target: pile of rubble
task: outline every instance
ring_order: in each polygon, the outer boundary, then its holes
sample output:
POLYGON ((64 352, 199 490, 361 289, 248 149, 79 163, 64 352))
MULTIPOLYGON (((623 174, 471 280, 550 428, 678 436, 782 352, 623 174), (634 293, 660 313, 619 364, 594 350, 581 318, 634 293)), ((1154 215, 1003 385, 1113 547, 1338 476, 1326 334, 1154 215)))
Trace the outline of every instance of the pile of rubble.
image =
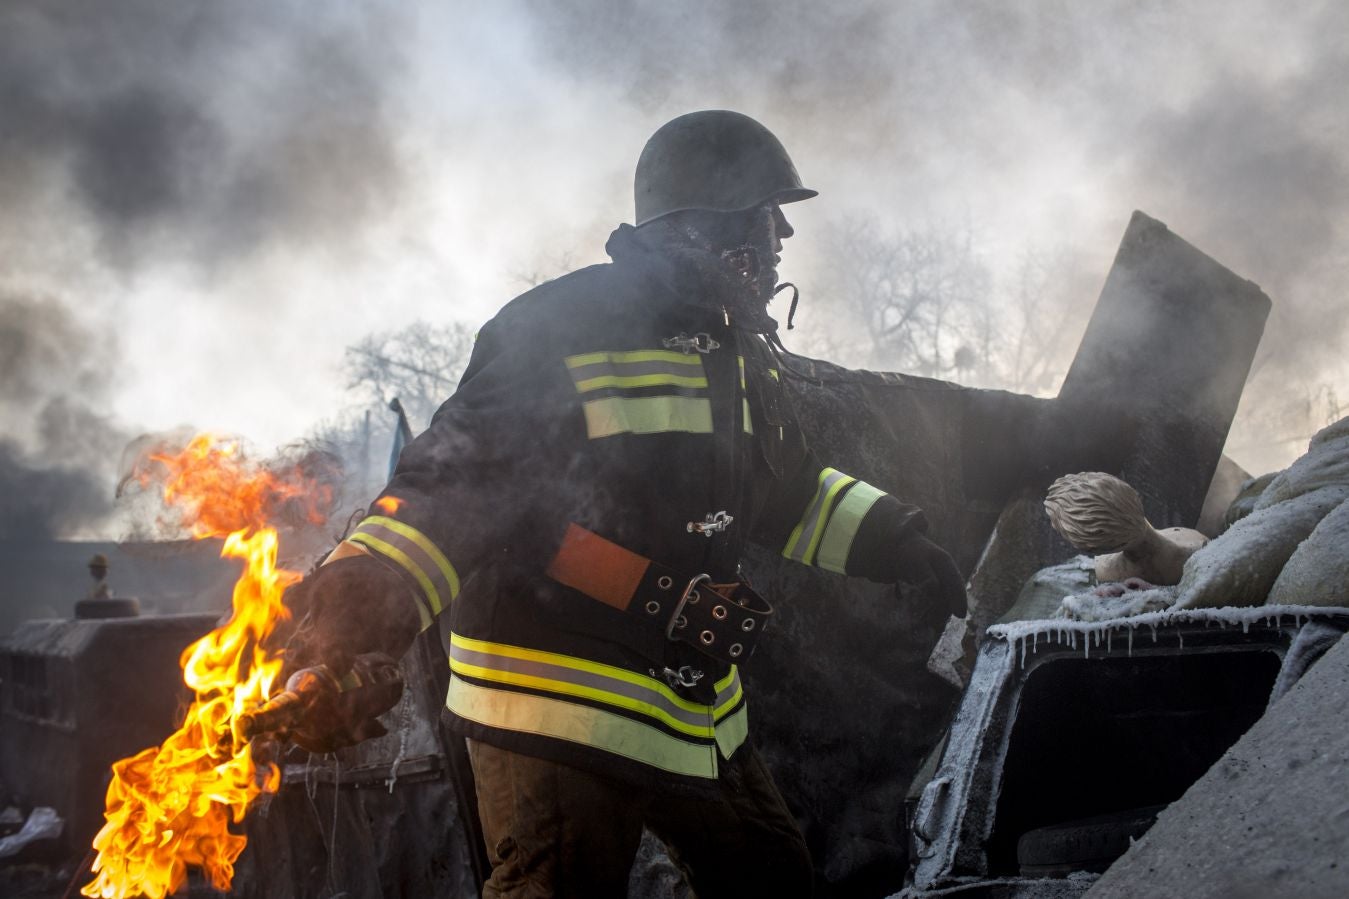
MULTIPOLYGON (((1343 606, 1349 581, 1349 420, 1346 416, 1313 436, 1308 452, 1283 471, 1247 481, 1226 513, 1227 530, 1213 541, 1191 544, 1177 577, 1128 577, 1132 572, 1116 564, 1117 553, 1092 559, 1082 556, 1037 574, 1004 621, 1050 616, 1085 621, 1097 621, 1175 609, 1261 606, 1343 606)), ((1079 544, 1089 542, 1071 523, 1060 523, 1061 511, 1055 507, 1050 513, 1062 533, 1075 535, 1079 544)))

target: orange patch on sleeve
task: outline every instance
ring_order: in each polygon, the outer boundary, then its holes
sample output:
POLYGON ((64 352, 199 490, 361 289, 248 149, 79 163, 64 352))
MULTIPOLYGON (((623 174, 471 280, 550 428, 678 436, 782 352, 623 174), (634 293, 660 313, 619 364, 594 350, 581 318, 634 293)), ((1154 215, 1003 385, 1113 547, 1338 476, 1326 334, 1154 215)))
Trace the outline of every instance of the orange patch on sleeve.
POLYGON ((626 610, 649 565, 649 560, 575 524, 569 524, 561 546, 546 572, 551 578, 619 610, 626 610))

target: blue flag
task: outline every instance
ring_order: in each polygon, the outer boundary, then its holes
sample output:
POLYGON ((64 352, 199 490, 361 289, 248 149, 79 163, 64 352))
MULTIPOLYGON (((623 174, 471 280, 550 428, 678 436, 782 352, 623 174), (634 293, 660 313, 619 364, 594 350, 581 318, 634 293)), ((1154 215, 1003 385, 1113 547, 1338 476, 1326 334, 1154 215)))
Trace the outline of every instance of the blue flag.
POLYGON ((388 477, 391 479, 396 468, 403 447, 412 440, 413 436, 405 412, 399 399, 395 397, 389 404, 389 409, 397 414, 397 421, 388 469, 388 477))

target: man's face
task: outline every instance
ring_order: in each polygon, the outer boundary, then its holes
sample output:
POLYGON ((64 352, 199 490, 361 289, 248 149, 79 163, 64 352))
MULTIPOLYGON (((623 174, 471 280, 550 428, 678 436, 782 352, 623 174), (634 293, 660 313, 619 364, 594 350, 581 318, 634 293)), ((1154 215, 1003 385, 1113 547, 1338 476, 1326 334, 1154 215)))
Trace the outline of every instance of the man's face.
POLYGON ((779 203, 771 203, 771 217, 773 230, 771 247, 772 251, 771 260, 774 278, 772 284, 776 285, 776 273, 777 267, 781 260, 781 254, 783 246, 783 241, 790 237, 794 234, 794 230, 786 218, 779 203))
POLYGON ((775 202, 769 202, 750 210, 736 214, 727 219, 719 241, 728 253, 752 247, 754 260, 757 270, 754 275, 758 285, 759 296, 766 302, 777 283, 777 267, 781 260, 783 241, 794 234, 794 230, 787 220, 779 204, 775 202))

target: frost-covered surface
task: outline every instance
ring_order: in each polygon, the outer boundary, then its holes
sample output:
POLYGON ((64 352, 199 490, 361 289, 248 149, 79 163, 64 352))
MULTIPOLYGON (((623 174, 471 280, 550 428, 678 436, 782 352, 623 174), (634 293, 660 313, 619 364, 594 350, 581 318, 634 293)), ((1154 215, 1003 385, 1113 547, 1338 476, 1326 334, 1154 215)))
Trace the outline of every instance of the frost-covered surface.
POLYGON ((1100 875, 1088 872, 1075 872, 1063 878, 996 878, 992 879, 974 878, 961 879, 948 887, 931 890, 916 890, 908 887, 890 899, 941 899, 945 897, 965 897, 971 895, 971 886, 977 884, 979 892, 975 895, 993 895, 1007 899, 1076 899, 1094 884, 1100 875))
POLYGON ((1267 508, 1325 487, 1336 485, 1349 485, 1349 416, 1322 430, 1312 438, 1308 451, 1274 479, 1255 503, 1255 510, 1267 508))
POLYGON ((1176 896, 1203 899, 1222 897, 1293 897, 1315 899, 1349 896, 1349 814, 1344 786, 1349 763, 1349 732, 1343 713, 1349 701, 1349 641, 1341 640, 1180 798, 1161 813, 1155 825, 1116 862, 1087 894, 1088 899, 1131 899, 1138 896, 1176 896))
POLYGON ((1223 535, 1195 553, 1186 564, 1179 588, 1178 606, 1184 608, 1212 607, 1234 605, 1258 605, 1265 602, 1280 572, 1299 544, 1308 537, 1323 517, 1349 496, 1349 486, 1329 486, 1258 510, 1235 524, 1223 535))
POLYGON ((1197 625, 1221 627, 1239 627, 1246 631, 1253 625, 1269 626, 1300 625, 1305 619, 1337 614, 1349 615, 1349 609, 1332 609, 1309 606, 1262 606, 1192 609, 1171 609, 1103 621, 1079 621, 1059 618, 1043 620, 1012 622, 990 626, 987 636, 1011 643, 1023 663, 1028 653, 1036 652, 1041 643, 1080 648, 1087 657, 1093 648, 1112 650, 1116 640, 1124 641, 1131 652, 1137 632, 1143 631, 1142 638, 1156 640, 1160 632, 1166 628, 1197 625))
POLYGON ((1176 601, 1176 587, 1153 587, 1145 590, 1131 590, 1119 595, 1105 595, 1095 592, 1072 595, 1063 598, 1055 617, 1088 622, 1097 622, 1135 616, 1167 609, 1176 601))
POLYGON ((1283 568, 1269 594, 1269 603, 1274 604, 1293 602, 1306 605, 1349 605, 1349 500, 1346 500, 1324 517, 1304 542, 1298 546, 1283 568))
POLYGON ((1078 555, 1066 562, 1042 569, 1034 574, 1026 583, 1013 606, 1002 617, 998 623, 1026 620, 1037 620, 1051 617, 1056 613, 1065 597, 1084 592, 1095 585, 1094 562, 1090 556, 1078 555))
POLYGON ((1234 524, 1247 516, 1253 511, 1260 497, 1270 484, 1282 472, 1274 471, 1244 481, 1240 486, 1237 494, 1228 507, 1224 515, 1224 527, 1229 528, 1234 524))
POLYGON ((1326 444, 1343 439, 1349 438, 1349 416, 1346 416, 1320 430, 1309 440, 1309 450, 1316 451, 1326 444))

